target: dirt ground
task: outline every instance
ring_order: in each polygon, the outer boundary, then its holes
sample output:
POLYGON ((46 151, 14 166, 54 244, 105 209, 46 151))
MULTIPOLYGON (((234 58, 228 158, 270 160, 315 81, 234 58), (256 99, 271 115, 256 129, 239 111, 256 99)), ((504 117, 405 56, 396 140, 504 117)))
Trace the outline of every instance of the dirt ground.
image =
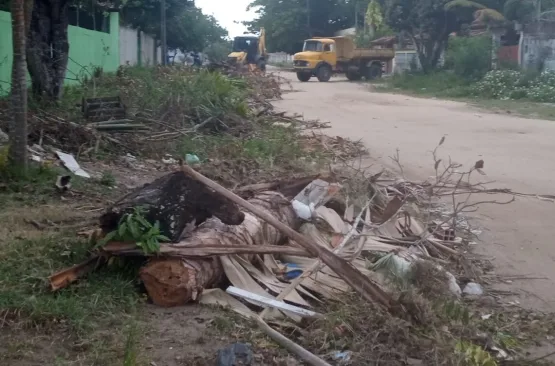
MULTIPOLYGON (((302 114, 306 118, 331 122, 331 128, 324 133, 362 140, 370 150, 371 159, 375 164, 396 169, 390 158, 399 149, 405 175, 411 179, 426 179, 434 172, 431 152, 444 134, 447 140, 441 150, 441 157, 455 161, 469 167, 482 158, 485 162, 486 179, 496 181, 490 187, 507 188, 524 193, 555 194, 555 122, 550 121, 520 118, 507 113, 495 113, 477 109, 464 103, 441 100, 415 98, 402 95, 371 92, 367 84, 349 82, 342 78, 334 78, 328 83, 320 83, 315 80, 305 83, 298 82, 293 73, 281 72, 281 76, 291 79, 294 92, 285 94, 283 100, 276 102, 277 109, 302 114)), ((555 214, 555 203, 532 198, 518 198, 510 205, 483 205, 474 216, 483 229, 476 251, 492 259, 497 274, 511 276, 504 282, 496 286, 499 290, 508 291, 507 301, 519 301, 522 306, 551 311, 555 306, 555 265, 554 228, 551 221, 555 214)), ((507 197, 496 197, 501 200, 507 197)))

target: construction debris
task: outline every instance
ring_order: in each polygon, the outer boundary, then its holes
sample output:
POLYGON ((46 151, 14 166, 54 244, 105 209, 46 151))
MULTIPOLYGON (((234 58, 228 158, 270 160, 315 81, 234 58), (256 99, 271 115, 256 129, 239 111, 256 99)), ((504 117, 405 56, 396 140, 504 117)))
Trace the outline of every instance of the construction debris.
POLYGON ((87 172, 82 169, 75 159, 71 154, 67 154, 60 151, 56 151, 56 154, 63 164, 69 171, 78 176, 86 178, 90 178, 90 176, 87 172))

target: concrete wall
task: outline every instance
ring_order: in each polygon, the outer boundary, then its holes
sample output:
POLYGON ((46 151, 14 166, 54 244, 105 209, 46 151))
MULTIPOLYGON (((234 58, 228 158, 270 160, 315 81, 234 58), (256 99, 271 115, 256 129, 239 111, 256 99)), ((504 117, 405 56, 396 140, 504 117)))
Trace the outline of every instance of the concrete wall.
POLYGON ((270 64, 293 64, 293 56, 283 52, 278 52, 280 53, 270 53, 268 54, 269 60, 268 60, 270 64))
POLYGON ((96 67, 100 67, 106 72, 116 72, 119 66, 119 13, 110 13, 110 33, 95 31, 74 26, 69 26, 68 33, 70 51, 66 76, 67 81, 74 82, 76 77, 81 78, 89 73, 96 67))
MULTIPOLYGON (((119 66, 119 13, 110 13, 110 33, 94 31, 70 25, 68 29, 69 51, 68 70, 66 74, 66 84, 75 83, 85 76, 90 76, 94 68, 101 67, 104 71, 111 72, 116 71, 119 66)), ((11 77, 11 68, 13 55, 12 44, 11 17, 9 12, 0 12, 0 95, 5 95, 9 90, 9 84, 11 77)))
POLYGON ((412 64, 416 63, 417 69, 420 69, 420 64, 418 56, 415 50, 400 50, 395 52, 395 57, 393 61, 393 65, 392 68, 394 73, 403 73, 411 70, 411 62, 412 64))
POLYGON ((531 69, 536 67, 540 59, 544 59, 544 69, 555 71, 555 39, 545 39, 545 36, 536 36, 524 34, 522 37, 520 48, 521 56, 521 67, 525 69, 531 69))
POLYGON ((156 39, 146 33, 127 27, 120 27, 120 37, 119 41, 120 51, 120 65, 153 65, 161 63, 161 52, 160 47, 156 47, 157 43, 156 39))
POLYGON ((10 13, 0 11, 0 95, 5 95, 10 87, 12 59, 12 43, 11 20, 10 13))

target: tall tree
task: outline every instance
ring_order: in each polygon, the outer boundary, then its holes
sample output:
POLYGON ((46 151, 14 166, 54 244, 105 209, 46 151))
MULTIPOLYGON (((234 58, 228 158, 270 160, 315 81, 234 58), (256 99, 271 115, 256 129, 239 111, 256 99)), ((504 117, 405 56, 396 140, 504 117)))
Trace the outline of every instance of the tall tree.
POLYGON ((13 54, 11 89, 11 99, 13 119, 10 128, 10 159, 15 168, 26 174, 27 166, 27 95, 26 72, 26 25, 27 24, 25 13, 26 7, 25 0, 12 0, 11 6, 13 54))
POLYGON ((500 20, 504 17, 498 12, 479 3, 467 0, 386 0, 386 21, 391 28, 409 37, 415 45, 422 69, 427 72, 437 67, 440 58, 447 45, 449 35, 460 30, 462 25, 471 23, 477 17, 486 20, 500 20))
MULTIPOLYGON (((227 35, 227 31, 219 25, 214 17, 203 14, 201 10, 195 6, 194 1, 188 0, 166 0, 167 28, 167 40, 168 48, 173 49, 179 49, 183 51, 201 51, 211 43, 220 41, 227 35)), ((129 0, 122 9, 121 14, 122 22, 142 31, 160 37, 160 0, 129 0)))
POLYGON ((69 51, 68 32, 69 18, 68 20, 69 0, 35 0, 31 20, 27 46, 28 70, 31 78, 34 95, 53 100, 61 98, 68 61, 69 51))
MULTIPOLYGON (((299 51, 302 47, 303 41, 311 36, 332 36, 336 31, 355 26, 356 1, 343 0, 310 0, 307 4, 307 0, 254 0, 248 8, 256 8, 257 18, 250 22, 245 22, 251 32, 257 31, 262 27, 266 28, 267 45, 269 52, 280 51, 291 53, 299 51)), ((361 20, 364 15, 364 8, 361 7, 361 20)), ((367 0, 360 0, 363 2, 367 5, 367 0)))

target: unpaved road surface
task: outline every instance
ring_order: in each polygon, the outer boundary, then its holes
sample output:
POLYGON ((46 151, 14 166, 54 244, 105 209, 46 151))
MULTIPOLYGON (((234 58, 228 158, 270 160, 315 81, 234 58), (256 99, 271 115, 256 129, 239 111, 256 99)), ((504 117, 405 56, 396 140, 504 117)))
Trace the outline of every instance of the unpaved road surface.
MULTIPOLYGON (((278 109, 301 114, 306 118, 331 122, 332 128, 323 132, 363 141, 369 149, 371 158, 379 164, 395 169, 389 156, 393 156, 398 147, 406 177, 413 179, 425 179, 434 173, 431 152, 443 135, 448 135, 441 151, 441 156, 471 167, 479 158, 484 160, 488 179, 496 181, 491 187, 508 188, 519 192, 539 194, 555 194, 555 122, 551 121, 520 118, 504 113, 498 114, 476 109, 464 103, 371 92, 367 85, 348 82, 341 78, 334 78, 328 83, 311 82, 299 83, 293 73, 282 72, 281 76, 291 79, 294 92, 284 94, 284 99, 275 104, 278 109)), ((514 279, 499 286, 503 289, 516 292, 514 296, 522 305, 545 310, 555 310, 555 203, 529 198, 519 198, 510 205, 482 205, 475 215, 483 229, 476 251, 491 258, 499 275, 535 277, 546 279, 514 279)))

